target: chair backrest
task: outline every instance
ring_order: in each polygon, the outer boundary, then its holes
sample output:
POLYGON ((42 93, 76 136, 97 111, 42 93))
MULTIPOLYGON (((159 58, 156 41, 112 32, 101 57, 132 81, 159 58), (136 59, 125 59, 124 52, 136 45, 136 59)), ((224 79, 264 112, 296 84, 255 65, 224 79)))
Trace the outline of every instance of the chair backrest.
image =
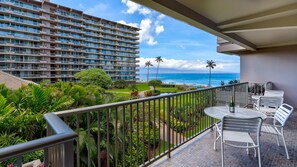
POLYGON ((294 109, 293 107, 289 105, 284 103, 284 104, 281 105, 276 112, 274 118, 274 122, 275 124, 277 120, 281 125, 282 126, 286 125, 285 124, 285 123, 293 111, 294 109))
POLYGON ((253 133, 257 133, 259 134, 261 130, 262 120, 263 119, 259 117, 253 118, 239 118, 227 116, 224 116, 222 120, 222 126, 221 131, 222 129, 222 135, 224 130, 233 131, 244 132, 253 133))
POLYGON ((278 90, 267 90, 264 92, 264 96, 277 97, 284 97, 284 91, 278 90))
POLYGON ((260 107, 264 106, 267 107, 279 108, 283 103, 283 99, 282 97, 272 96, 260 96, 257 104, 258 110, 260 110, 260 107))

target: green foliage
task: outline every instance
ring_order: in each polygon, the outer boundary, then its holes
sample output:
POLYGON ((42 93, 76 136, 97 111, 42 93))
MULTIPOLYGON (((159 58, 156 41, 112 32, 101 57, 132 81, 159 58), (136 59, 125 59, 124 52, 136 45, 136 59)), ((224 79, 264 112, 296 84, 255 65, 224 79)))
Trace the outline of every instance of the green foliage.
POLYGON ((6 98, 9 92, 9 89, 4 85, 6 84, 0 84, 0 94, 6 98))
MULTIPOLYGON (((153 123, 143 122, 139 122, 139 124, 144 125, 144 127, 139 129, 138 134, 136 132, 136 128, 135 124, 133 127, 134 131, 132 133, 132 154, 129 152, 130 148, 129 144, 125 155, 125 161, 128 167, 130 164, 130 158, 131 156, 131 160, 132 166, 138 166, 142 164, 142 160, 148 160, 149 154, 148 150, 151 149, 155 149, 159 144, 160 135, 159 130, 153 123), (137 162, 137 158, 138 160, 138 165, 137 162)), ((126 138, 126 143, 129 143, 129 139, 130 135, 128 134, 126 138)))
POLYGON ((154 91, 157 86, 161 86, 162 82, 161 80, 152 80, 148 82, 148 85, 153 87, 154 89, 154 91))
POLYGON ((137 85, 135 84, 131 84, 130 86, 129 84, 129 89, 133 92, 139 91, 138 90, 137 85))
POLYGON ((148 97, 153 96, 154 92, 155 91, 150 90, 149 91, 145 91, 144 94, 147 98, 148 97))
POLYGON ((128 85, 126 81, 124 80, 118 80, 114 82, 113 85, 115 88, 122 89, 126 88, 128 85))
MULTIPOLYGON (((117 97, 111 94, 106 94, 104 90, 99 86, 93 85, 82 86, 82 85, 69 82, 64 82, 60 81, 55 84, 41 84, 43 85, 29 84, 28 86, 24 86, 17 90, 9 90, 4 85, 0 85, 0 135, 0 147, 4 147, 32 140, 46 136, 46 124, 43 115, 44 113, 81 107, 113 102, 122 101, 124 97, 117 97)), ((22 159, 26 162, 36 159, 42 159, 43 151, 37 151, 32 153, 24 155, 22 159)), ((87 141, 82 139, 81 148, 83 150, 87 150, 88 147, 96 151, 96 147, 93 147, 95 143, 91 141, 91 145, 89 146, 87 141)), ((92 127, 92 133, 96 131, 97 124, 96 119, 91 119, 92 127)), ((81 125, 80 137, 84 137, 86 133, 86 125, 81 125)), ((98 136, 94 133, 91 140, 95 140, 98 136)), ((92 154, 94 159, 96 159, 96 154, 93 150, 92 154)), ((11 160, 6 162, 14 162, 15 158, 11 160)), ((106 127, 106 125, 102 125, 102 127, 106 127)), ((101 137, 105 137, 103 133, 101 137)), ((83 162, 83 154, 81 156, 83 162)), ((0 167, 4 163, 0 163, 0 167)), ((88 121, 84 120, 85 124, 88 121)))
POLYGON ((188 88, 188 86, 186 85, 177 85, 176 88, 181 91, 186 91, 188 88))
POLYGON ((227 83, 229 84, 233 84, 240 83, 240 81, 235 79, 236 80, 231 80, 227 83))
POLYGON ((16 109, 10 105, 12 104, 7 104, 7 101, 5 97, 3 97, 0 93, 0 115, 1 115, 5 116, 9 114, 13 111, 16 109))
POLYGON ((79 82, 83 85, 96 85, 106 89, 112 84, 112 81, 109 75, 107 75, 105 71, 100 69, 94 68, 89 68, 91 69, 83 70, 79 72, 74 75, 75 78, 80 80, 79 82))

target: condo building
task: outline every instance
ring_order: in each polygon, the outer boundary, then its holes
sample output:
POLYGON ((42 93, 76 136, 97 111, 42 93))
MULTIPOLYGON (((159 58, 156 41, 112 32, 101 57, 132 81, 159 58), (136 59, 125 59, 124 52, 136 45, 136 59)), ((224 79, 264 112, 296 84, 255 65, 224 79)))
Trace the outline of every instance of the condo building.
POLYGON ((139 29, 137 28, 85 14, 81 11, 76 10, 52 3, 48 0, 34 1, 36 0, 0 0, 0 70, 19 77, 36 82, 44 80, 49 80, 55 82, 60 79, 64 81, 75 81, 74 76, 75 73, 88 68, 99 68, 105 70, 107 74, 111 76, 112 80, 117 80, 136 81, 138 68, 139 38, 139 29))

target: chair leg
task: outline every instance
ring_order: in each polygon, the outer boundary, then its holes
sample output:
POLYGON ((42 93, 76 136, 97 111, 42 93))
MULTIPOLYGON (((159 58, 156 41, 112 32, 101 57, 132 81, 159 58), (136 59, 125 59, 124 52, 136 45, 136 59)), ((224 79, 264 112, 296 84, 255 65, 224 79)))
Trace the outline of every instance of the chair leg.
MULTIPOLYGON (((249 154, 249 150, 250 149, 246 148, 247 154, 249 154)), ((249 145, 249 143, 247 143, 247 148, 249 145)))
POLYGON ((261 167, 261 158, 260 151, 260 147, 259 145, 257 151, 258 149, 258 157, 259 167, 261 167))
MULTIPOLYGON (((257 152, 255 147, 254 150, 254 157, 257 157, 257 152)), ((255 145, 254 144, 254 146, 255 146, 255 145)), ((259 156, 259 155, 258 154, 258 156, 259 156)))
POLYGON ((221 155, 222 167, 224 167, 224 150, 223 141, 221 141, 221 155))
POLYGON ((276 135, 277 142, 278 146, 280 146, 279 139, 278 135, 276 135))
POLYGON ((217 133, 216 126, 214 126, 214 150, 216 150, 216 145, 217 137, 217 133))
POLYGON ((287 159, 290 159, 287 148, 286 144, 283 133, 281 136, 282 136, 283 141, 286 153, 287 157, 287 159))

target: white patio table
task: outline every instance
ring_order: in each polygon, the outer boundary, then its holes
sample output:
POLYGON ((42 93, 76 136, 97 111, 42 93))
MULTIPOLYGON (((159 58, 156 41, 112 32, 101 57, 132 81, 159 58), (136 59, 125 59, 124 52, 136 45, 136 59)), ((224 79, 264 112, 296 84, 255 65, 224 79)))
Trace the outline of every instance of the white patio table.
POLYGON ((215 106, 213 107, 209 107, 205 109, 204 110, 205 114, 206 114, 211 117, 222 120, 220 119, 224 118, 223 117, 228 115, 229 116, 240 118, 250 118, 261 117, 264 121, 267 117, 267 116, 261 112, 255 110, 244 108, 239 107, 235 109, 235 113, 230 113, 227 107, 228 106, 215 106))
MULTIPOLYGON (((213 107, 209 107, 204 109, 205 114, 213 118, 214 118, 222 120, 224 116, 230 116, 240 118, 250 118, 261 117, 264 121, 267 117, 267 116, 261 112, 254 110, 245 108, 237 107, 236 108, 234 113, 230 113, 227 106, 215 106, 213 107)), ((218 130, 220 129, 220 124, 215 123, 214 138, 214 150, 216 150, 216 142, 220 137, 220 133, 218 130), (219 136, 215 135, 217 134, 217 130, 219 134, 219 136)))

